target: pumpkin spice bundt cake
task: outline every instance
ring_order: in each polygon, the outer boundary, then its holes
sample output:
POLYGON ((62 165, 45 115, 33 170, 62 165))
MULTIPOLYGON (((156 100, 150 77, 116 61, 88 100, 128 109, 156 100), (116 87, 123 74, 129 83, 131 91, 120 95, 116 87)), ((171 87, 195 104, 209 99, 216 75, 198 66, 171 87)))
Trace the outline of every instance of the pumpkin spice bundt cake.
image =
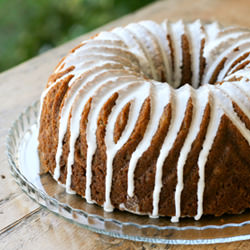
POLYGON ((250 30, 234 27, 222 27, 217 23, 204 24, 198 20, 190 23, 164 21, 161 25, 149 20, 130 24, 123 28, 119 27, 107 32, 102 32, 77 46, 60 62, 51 76, 42 95, 39 122, 39 154, 42 167, 51 173, 56 181, 65 185, 67 192, 80 194, 89 203, 95 203, 102 206, 105 211, 111 211, 115 208, 138 214, 147 214, 153 217, 162 216, 171 216, 174 223, 181 217, 194 216, 197 221, 203 214, 219 216, 223 214, 238 214, 250 207, 250 38, 250 30))

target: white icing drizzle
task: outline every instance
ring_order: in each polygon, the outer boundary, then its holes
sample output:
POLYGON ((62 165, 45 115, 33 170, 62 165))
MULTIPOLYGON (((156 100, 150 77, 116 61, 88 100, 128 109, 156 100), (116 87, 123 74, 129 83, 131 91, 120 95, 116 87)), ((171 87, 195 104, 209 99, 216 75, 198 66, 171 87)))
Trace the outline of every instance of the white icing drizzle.
POLYGON ((164 110, 164 108, 169 102, 169 88, 167 85, 161 84, 159 85, 152 85, 150 99, 150 119, 145 132, 143 138, 137 146, 136 150, 134 151, 132 155, 129 163, 128 174, 128 191, 127 189, 128 196, 133 197, 134 193, 134 173, 136 166, 137 163, 139 159, 142 155, 148 148, 149 147, 153 137, 155 134, 157 130, 158 126, 155 126, 155 123, 159 124, 160 119, 164 110), (161 100, 160 102, 157 100, 161 100))
POLYGON ((158 24, 152 21, 143 21, 139 23, 146 28, 154 37, 158 42, 158 46, 160 47, 160 53, 162 57, 165 68, 165 73, 167 82, 171 82, 172 77, 171 62, 171 53, 168 40, 166 38, 166 32, 164 32, 162 27, 158 24))
MULTIPOLYGON (((88 119, 89 121, 87 125, 86 133, 86 137, 88 146, 87 153, 87 165, 86 169, 87 169, 86 173, 87 177, 86 188, 86 199, 90 199, 91 201, 91 193, 90 189, 91 179, 91 169, 93 156, 95 152, 97 146, 96 143, 96 138, 97 122, 96 122, 102 107, 108 99, 110 97, 116 92, 118 92, 123 87, 125 87, 120 84, 119 87, 115 88, 116 83, 118 82, 113 82, 113 84, 111 83, 107 84, 106 89, 103 89, 103 93, 99 90, 96 94, 98 95, 97 96, 93 96, 90 113, 89 112, 88 119), (109 92, 107 94, 107 90, 108 88, 109 92), (106 97, 105 99, 102 97, 106 97), (88 177, 89 174, 89 179, 88 177)), ((128 86, 130 81, 126 80, 128 81, 124 81, 124 85, 128 86)), ((109 211, 108 204, 104 207, 108 209, 109 211)), ((120 81, 121 83, 121 79, 117 79, 120 81)))
POLYGON ((174 77, 172 85, 174 88, 178 88, 180 84, 182 76, 183 57, 182 52, 182 36, 185 34, 184 29, 184 25, 182 20, 179 21, 170 25, 169 26, 169 34, 173 41, 174 59, 174 77))
POLYGON ((211 149, 218 130, 223 113, 222 109, 218 106, 217 100, 212 93, 213 93, 211 90, 213 86, 210 88, 207 87, 208 85, 205 86, 209 89, 209 93, 210 115, 210 121, 207 130, 206 136, 203 145, 203 147, 199 155, 198 162, 199 175, 199 179, 197 187, 197 197, 198 201, 197 208, 197 215, 195 216, 195 220, 199 220, 203 213, 203 195, 205 187, 205 167, 209 153, 211 149))
POLYGON ((238 49, 240 50, 236 51, 232 51, 228 56, 227 54, 227 59, 224 64, 223 68, 218 75, 217 80, 218 81, 222 81, 225 77, 226 73, 227 73, 234 62, 246 53, 248 52, 249 54, 250 41, 244 44, 240 45, 238 49))
POLYGON ((247 63, 245 66, 246 69, 250 63, 250 55, 248 55, 244 60, 240 60, 239 62, 235 64, 236 65, 232 67, 227 74, 227 76, 231 75, 232 73, 232 72, 236 71, 236 69, 241 65, 245 65, 243 64, 247 63))
POLYGON ((153 208, 152 217, 158 217, 158 211, 159 207, 158 206, 160 198, 160 193, 162 186, 162 178, 163 170, 162 170, 164 162, 168 155, 176 139, 182 123, 185 115, 186 106, 188 101, 190 97, 189 86, 185 85, 178 90, 172 91, 171 110, 171 120, 168 131, 163 143, 159 156, 157 160, 156 166, 155 185, 153 193, 153 208))
POLYGON ((132 133, 134 128, 144 101, 148 95, 149 97, 150 85, 145 82, 139 89, 138 87, 138 83, 134 84, 137 86, 137 90, 131 89, 125 92, 125 96, 122 96, 120 91, 118 99, 116 102, 116 106, 113 108, 108 120, 105 138, 105 142, 107 149, 107 169, 106 184, 105 195, 106 201, 105 199, 104 207, 105 211, 112 211, 113 207, 110 200, 110 196, 112 181, 112 166, 114 157, 118 151, 127 141, 129 137, 132 133), (113 138, 115 123, 119 114, 123 108, 129 101, 131 104, 129 116, 125 129, 118 141, 114 144, 113 138))
MULTIPOLYGON (((195 217, 196 220, 200 219, 203 212, 203 196, 205 185, 205 159, 207 159, 210 150, 220 124, 220 120, 223 114, 228 116, 241 133, 246 140, 247 140, 250 146, 250 132, 245 126, 245 125, 239 118, 235 112, 232 105, 232 100, 221 90, 220 86, 214 86, 208 85, 211 92, 210 92, 213 96, 214 103, 213 104, 215 108, 212 107, 210 121, 205 141, 203 144, 203 148, 198 159, 199 173, 200 178, 198 184, 198 194, 197 192, 198 199, 198 203, 197 214, 195 217)), ((210 106, 211 104, 213 102, 210 102, 210 106)))
POLYGON ((229 81, 233 78, 235 77, 236 78, 242 78, 239 82, 242 88, 243 87, 246 91, 244 92, 249 93, 247 90, 249 90, 250 76, 250 68, 246 68, 245 70, 240 70, 232 74, 231 74, 224 79, 224 81, 229 81))
MULTIPOLYGON (((71 182, 72 166, 74 162, 74 152, 76 139, 78 138, 80 130, 80 124, 82 112, 88 100, 92 97, 91 106, 91 111, 88 116, 88 119, 91 119, 91 115, 92 115, 96 105, 94 104, 96 103, 101 107, 98 102, 101 98, 98 99, 98 94, 103 93, 102 89, 106 90, 106 85, 110 88, 113 87, 112 91, 117 89, 114 88, 118 80, 123 81, 128 84, 132 77, 135 81, 135 78, 130 76, 123 79, 122 78, 121 72, 110 72, 109 77, 106 78, 101 76, 93 82, 88 83, 91 88, 89 89, 87 85, 82 89, 78 93, 77 99, 75 101, 71 110, 70 130, 71 134, 70 139, 70 147, 67 164, 67 175, 66 186, 67 190, 70 190, 71 182)), ((86 136, 88 148, 87 152, 86 173, 86 194, 85 194, 87 202, 91 202, 90 183, 91 185, 91 171, 92 157, 94 153, 96 148, 95 135, 97 124, 97 122, 90 126, 90 122, 87 122, 86 136)), ((105 103, 108 98, 102 98, 102 106, 104 102, 105 103)), ((98 110, 95 114, 97 116, 98 114, 98 110)), ((110 95, 109 92, 104 94, 110 95)), ((120 88, 124 85, 120 85, 119 88, 120 88)), ((104 95, 103 97, 108 97, 104 95)))
POLYGON ((242 80, 238 82, 234 82, 234 83, 244 94, 244 95, 248 97, 248 100, 250 100, 250 95, 249 86, 250 88, 249 84, 246 84, 246 83, 243 78, 242 80))
POLYGON ((191 59, 192 67, 192 85, 194 88, 198 88, 200 79, 200 63, 201 59, 200 56, 202 41, 205 37, 204 33, 202 30, 202 28, 200 20, 198 20, 193 23, 187 25, 187 34, 189 38, 190 50, 191 59))
POLYGON ((188 154, 190 152, 192 144, 196 138, 200 130, 200 128, 204 113, 206 105, 208 104, 208 93, 204 87, 204 86, 200 88, 194 94, 193 89, 190 88, 192 101, 193 105, 193 112, 192 121, 189 130, 190 131, 187 136, 185 140, 185 142, 180 153, 177 164, 177 184, 175 194, 175 203, 176 215, 170 220, 173 222, 178 222, 181 214, 181 195, 183 188, 183 169, 185 165, 188 154))
POLYGON ((150 78, 152 78, 152 66, 148 61, 147 56, 142 48, 141 44, 139 44, 137 39, 127 30, 129 29, 121 28, 115 28, 115 29, 111 31, 113 32, 124 41, 130 50, 136 57, 139 61, 141 70, 147 76, 150 78))
MULTIPOLYGON (((170 72, 169 74, 168 81, 166 82, 171 83, 172 83, 174 78, 173 70, 172 70, 174 66, 174 62, 172 60, 172 52, 170 46, 170 41, 168 40, 169 30, 169 24, 168 20, 166 20, 161 23, 161 26, 164 32, 163 36, 164 36, 166 41, 167 47, 167 49, 166 49, 164 54, 168 55, 167 56, 168 62, 169 60, 169 68, 170 72)), ((173 85, 171 84, 170 84, 171 86, 173 85)))
MULTIPOLYGON (((145 100, 150 98, 150 119, 143 137, 130 158, 128 172, 128 183, 127 193, 129 197, 134 197, 135 182, 134 175, 138 161, 150 146, 153 138, 157 131, 165 107, 171 104, 171 120, 158 157, 156 161, 155 183, 153 191, 153 210, 151 216, 155 217, 159 216, 159 204, 161 191, 163 184, 163 168, 166 160, 176 140, 185 116, 188 101, 192 99, 193 109, 190 127, 180 153, 177 163, 177 182, 175 192, 175 216, 172 217, 171 222, 177 222, 181 216, 181 195, 184 187, 183 178, 184 167, 193 143, 196 139, 203 119, 206 106, 210 105, 210 117, 204 141, 198 159, 198 167, 199 179, 197 185, 197 214, 194 219, 200 219, 203 213, 203 198, 205 187, 205 168, 223 115, 227 116, 250 145, 250 132, 233 109, 233 100, 250 120, 250 75, 249 62, 242 70, 232 73, 237 68, 250 60, 250 56, 239 60, 250 49, 250 31, 236 27, 222 28, 217 23, 203 24, 198 20, 192 23, 184 24, 181 20, 174 23, 165 21, 160 25, 152 21, 144 21, 137 23, 133 23, 123 28, 118 27, 109 32, 102 32, 92 39, 82 42, 81 46, 71 53, 59 64, 54 73, 59 73, 74 65, 74 69, 60 77, 54 82, 49 82, 41 97, 41 104, 38 121, 39 129, 44 99, 53 88, 69 75, 73 75, 68 84, 68 89, 60 108, 58 128, 58 141, 55 159, 56 164, 53 177, 58 181, 60 174, 60 162, 63 151, 63 140, 69 128, 69 153, 67 157, 67 163, 66 192, 73 193, 71 189, 72 167, 74 166, 75 144, 80 134, 82 113, 87 104, 91 99, 86 130, 87 151, 86 166, 86 180, 85 197, 88 203, 96 202, 91 198, 92 170, 92 161, 97 148, 96 134, 98 127, 97 121, 103 106, 114 93, 119 94, 108 117, 105 136, 106 157, 105 198, 103 206, 105 211, 112 211, 113 207, 111 199, 113 171, 113 162, 117 153, 128 141, 135 127, 145 100), (185 85, 178 89, 182 78, 183 54, 182 39, 183 35, 187 36, 191 58, 192 86, 185 85), (120 113, 129 102, 130 104, 127 123, 118 141, 114 142, 114 131, 116 122, 120 113), (226 59, 223 66, 218 75, 217 80, 222 81, 222 85, 211 86, 207 84, 224 58, 226 59), (205 40, 204 50, 202 55, 205 59, 206 65, 202 79, 203 86, 199 88, 200 82, 201 44, 205 40), (169 84, 156 82, 163 78, 162 73, 169 84), (171 38, 173 52, 171 51, 168 36, 171 38), (242 78, 239 82, 233 79, 242 78)), ((121 208, 127 210, 126 204, 120 204, 121 208)), ((138 206, 135 212, 140 213, 138 206)))
MULTIPOLYGON (((203 79, 203 83, 209 83, 210 80, 217 67, 220 63, 225 58, 230 60, 231 55, 235 53, 234 49, 243 45, 248 44, 249 47, 249 44, 250 40, 249 39, 247 40, 238 40, 226 49, 222 49, 224 50, 221 52, 220 51, 223 47, 222 48, 220 47, 216 49, 218 50, 210 51, 209 57, 211 58, 206 57, 207 66, 206 67, 203 79), (210 55, 212 54, 213 56, 210 55)), ((219 80, 221 79, 216 78, 219 80)), ((236 57, 235 60, 237 59, 236 57)))
POLYGON ((152 53, 149 52, 149 48, 152 46, 148 37, 148 36, 143 29, 141 29, 139 25, 135 23, 131 23, 125 28, 128 32, 132 34, 132 35, 139 45, 144 53, 147 59, 147 63, 149 64, 152 74, 152 78, 157 80, 159 79, 156 72, 155 66, 153 62, 153 59, 151 55, 152 53))
POLYGON ((220 89, 224 91, 229 97, 230 95, 230 99, 236 103, 238 103, 237 104, 241 110, 244 110, 244 113, 248 118, 250 121, 250 98, 243 92, 239 86, 238 82, 234 82, 230 83, 229 82, 222 83, 224 84, 220 86, 220 89))
POLYGON ((213 91, 213 93, 217 96, 217 100, 218 104, 223 110, 225 115, 230 118, 231 121, 243 136, 249 144, 250 146, 250 131, 246 128, 245 123, 242 122, 235 111, 234 110, 232 102, 232 98, 231 100, 230 97, 226 92, 224 92, 220 86, 214 86, 213 91))
MULTIPOLYGON (((62 152, 63 140, 66 133, 67 128, 67 124, 69 117, 70 111, 73 103, 80 90, 85 86, 87 81, 89 81, 87 86, 91 85, 90 86, 90 88, 94 88, 94 89, 98 87, 98 84, 96 85, 91 84, 93 79, 101 74, 100 69, 104 72, 109 68, 111 69, 113 68, 117 68, 115 64, 107 65, 106 61, 103 66, 102 64, 97 65, 95 70, 91 75, 91 71, 88 72, 89 68, 87 68, 85 72, 83 68, 83 72, 82 77, 80 77, 74 81, 74 85, 72 86, 72 90, 68 92, 68 94, 65 99, 64 106, 62 107, 61 114, 59 122, 58 142, 56 156, 56 167, 54 171, 54 177, 57 181, 60 176, 60 160, 62 152)), ((91 92, 89 88, 88 90, 85 90, 91 92)), ((70 191, 69 188, 68 191, 70 191)))
POLYGON ((48 93, 52 88, 55 84, 54 84, 52 85, 51 85, 42 92, 40 99, 40 106, 38 118, 37 122, 38 126, 38 132, 40 129, 40 120, 42 112, 42 111, 44 100, 48 93))

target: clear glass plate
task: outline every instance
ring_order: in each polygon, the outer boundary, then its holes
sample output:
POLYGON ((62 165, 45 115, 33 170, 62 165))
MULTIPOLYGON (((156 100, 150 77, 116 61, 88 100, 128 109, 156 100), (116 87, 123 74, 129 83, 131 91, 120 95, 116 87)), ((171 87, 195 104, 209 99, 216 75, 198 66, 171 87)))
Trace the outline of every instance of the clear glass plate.
POLYGON ((35 201, 56 214, 70 221, 90 230, 115 237, 139 241, 143 241, 156 243, 179 244, 205 244, 229 242, 250 239, 250 210, 240 215, 225 216, 218 218, 210 217, 206 216, 199 221, 195 221, 193 218, 183 219, 178 223, 171 223, 169 218, 152 219, 146 216, 141 216, 135 215, 125 212, 115 211, 111 213, 104 212, 102 208, 95 205, 87 204, 84 199, 77 195, 66 194, 64 188, 57 184, 49 174, 41 173, 38 155, 36 150, 37 144, 36 138, 37 134, 37 124, 36 124, 39 106, 37 102, 25 110, 14 123, 10 129, 7 139, 7 148, 8 160, 14 177, 17 182, 25 193, 35 201))

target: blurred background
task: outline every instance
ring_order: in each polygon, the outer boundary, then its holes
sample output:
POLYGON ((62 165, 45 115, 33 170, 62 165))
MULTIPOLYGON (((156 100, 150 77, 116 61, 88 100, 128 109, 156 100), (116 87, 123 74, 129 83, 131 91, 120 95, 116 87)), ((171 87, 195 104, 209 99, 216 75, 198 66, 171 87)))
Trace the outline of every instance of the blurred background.
POLYGON ((74 38, 98 27, 112 20, 119 18, 124 15, 134 11, 156 0, 0 0, 0 72, 16 65, 34 56, 74 38))

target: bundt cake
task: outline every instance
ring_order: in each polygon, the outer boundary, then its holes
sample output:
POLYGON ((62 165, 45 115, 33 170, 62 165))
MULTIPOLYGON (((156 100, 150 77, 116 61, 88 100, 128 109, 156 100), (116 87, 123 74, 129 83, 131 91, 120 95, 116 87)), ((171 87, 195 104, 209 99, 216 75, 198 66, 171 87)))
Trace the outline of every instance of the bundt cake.
POLYGON ((89 203, 95 203, 103 207, 105 211, 111 211, 115 208, 138 214, 147 214, 153 217, 162 216, 170 216, 175 223, 181 218, 193 216, 197 221, 203 215, 238 214, 250 207, 250 41, 250 31, 239 27, 222 27, 217 23, 203 24, 200 20, 190 23, 180 21, 174 22, 165 21, 160 24, 150 21, 143 21, 103 32, 83 42, 62 59, 49 79, 46 88, 41 97, 41 106, 39 118, 39 156, 42 167, 51 173, 57 182, 65 185, 67 192, 81 195, 89 203))

